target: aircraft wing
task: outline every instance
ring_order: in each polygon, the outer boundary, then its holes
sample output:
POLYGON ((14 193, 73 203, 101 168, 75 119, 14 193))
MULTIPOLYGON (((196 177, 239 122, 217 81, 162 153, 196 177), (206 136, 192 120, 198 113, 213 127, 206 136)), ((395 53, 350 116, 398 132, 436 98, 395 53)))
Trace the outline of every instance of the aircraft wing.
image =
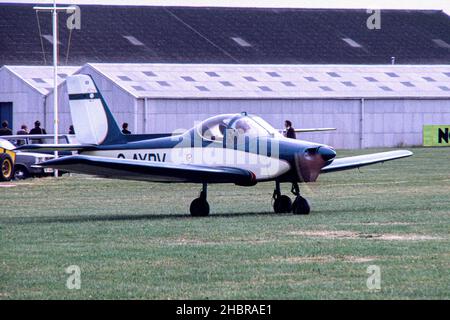
POLYGON ((242 169, 230 167, 218 167, 187 164, 176 164, 170 163, 120 159, 92 156, 76 155, 50 160, 39 164, 42 166, 71 172, 94 175, 103 177, 136 180, 160 182, 182 182, 205 183, 234 183, 240 185, 253 185, 257 183, 253 172, 242 169))
POLYGON ((94 145, 78 144, 29 144, 27 145, 23 145, 18 147, 13 150, 17 151, 40 152, 66 151, 71 151, 88 150, 95 147, 94 145))
MULTIPOLYGON (((55 134, 26 134, 24 135, 13 135, 3 136, 4 139, 11 140, 15 140, 34 139, 54 139, 55 134)), ((64 139, 71 138, 75 137, 75 135, 63 134, 59 134, 57 139, 64 139)))
POLYGON ((378 153, 356 156, 335 159, 331 164, 321 169, 322 174, 323 173, 339 171, 352 169, 377 163, 398 159, 411 156, 413 153, 407 150, 397 150, 399 151, 394 151, 378 153))
MULTIPOLYGON (((304 128, 300 129, 294 129, 294 132, 298 133, 313 132, 318 132, 331 131, 335 131, 338 129, 334 128, 304 128)), ((279 132, 284 134, 287 131, 284 129, 278 129, 279 132)))
POLYGON ((293 130, 297 133, 312 132, 335 131, 336 131, 336 128, 306 128, 302 129, 295 129, 293 130))

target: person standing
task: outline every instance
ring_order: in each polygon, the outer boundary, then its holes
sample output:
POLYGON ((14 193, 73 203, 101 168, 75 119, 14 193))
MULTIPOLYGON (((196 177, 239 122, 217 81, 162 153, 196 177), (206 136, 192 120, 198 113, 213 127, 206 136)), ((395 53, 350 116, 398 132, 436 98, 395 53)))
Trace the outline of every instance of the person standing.
POLYGON ((38 135, 47 134, 45 129, 40 127, 41 125, 40 121, 36 120, 34 124, 35 126, 32 130, 31 128, 30 134, 38 135))
POLYGON ((292 126, 292 122, 290 120, 286 120, 285 123, 285 134, 284 132, 285 137, 293 139, 296 139, 296 135, 295 130, 292 126))
MULTIPOLYGON (((28 134, 28 129, 26 125, 24 124, 22 125, 20 130, 18 130, 16 134, 19 135, 28 135, 29 133, 28 134)), ((22 139, 18 140, 17 141, 16 143, 18 146, 23 145, 25 144, 25 140, 20 140, 22 139)))
MULTIPOLYGON (((29 134, 32 135, 42 135, 47 134, 45 129, 40 127, 41 125, 40 121, 36 120, 34 124, 36 126, 32 129, 31 129, 29 134)), ((41 144, 42 142, 43 144, 42 139, 35 139, 31 142, 41 144)))
POLYGON ((131 133, 128 129, 128 123, 124 122, 122 125, 122 133, 125 134, 131 134, 131 133))
POLYGON ((24 124, 22 125, 20 130, 18 130, 16 134, 19 135, 28 135, 29 133, 28 134, 28 129, 26 125, 24 124))
POLYGON ((12 130, 9 128, 8 127, 9 124, 8 121, 4 120, 2 123, 2 127, 0 129, 0 136, 12 135, 12 130))

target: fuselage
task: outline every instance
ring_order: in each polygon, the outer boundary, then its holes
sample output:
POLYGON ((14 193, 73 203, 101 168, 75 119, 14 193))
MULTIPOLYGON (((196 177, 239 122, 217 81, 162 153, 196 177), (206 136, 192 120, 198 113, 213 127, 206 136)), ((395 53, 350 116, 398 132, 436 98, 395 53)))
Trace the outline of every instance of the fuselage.
POLYGON ((244 136, 218 141, 202 138, 194 128, 181 135, 133 142, 117 145, 102 145, 83 151, 82 154, 96 156, 129 159, 144 161, 161 162, 179 164, 194 164, 198 165, 235 167, 251 171, 255 174, 257 181, 263 181, 276 179, 282 181, 298 181, 295 160, 296 155, 303 153, 307 150, 322 147, 323 145, 305 141, 290 139, 278 136, 274 137, 244 136))

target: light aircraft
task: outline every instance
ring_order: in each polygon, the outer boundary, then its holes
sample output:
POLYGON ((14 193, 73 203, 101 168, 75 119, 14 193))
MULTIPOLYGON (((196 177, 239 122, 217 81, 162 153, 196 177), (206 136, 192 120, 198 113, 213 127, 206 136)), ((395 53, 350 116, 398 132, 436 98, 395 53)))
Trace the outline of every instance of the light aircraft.
POLYGON ((190 209, 191 216, 208 216, 210 209, 207 200, 207 184, 231 183, 241 186, 252 186, 263 181, 275 181, 273 208, 276 213, 310 214, 310 207, 307 200, 300 195, 299 183, 315 182, 320 173, 325 173, 356 168, 372 164, 411 156, 413 152, 402 150, 335 159, 336 153, 332 147, 317 143, 287 138, 260 117, 246 113, 218 115, 205 120, 184 133, 177 135, 164 134, 156 135, 126 135, 122 134, 110 110, 90 75, 79 74, 67 78, 67 87, 71 114, 78 144, 39 144, 22 146, 17 148, 36 151, 78 151, 78 155, 63 157, 43 162, 42 166, 66 171, 112 178, 172 183, 178 182, 202 184, 200 196, 191 202, 190 209), (280 183, 291 183, 295 200, 281 193, 280 183))

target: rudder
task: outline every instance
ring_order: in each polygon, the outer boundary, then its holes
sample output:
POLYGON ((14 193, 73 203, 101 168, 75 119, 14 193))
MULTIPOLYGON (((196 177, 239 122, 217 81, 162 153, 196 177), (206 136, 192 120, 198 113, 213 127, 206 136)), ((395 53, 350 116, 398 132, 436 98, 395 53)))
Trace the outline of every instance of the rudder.
POLYGON ((66 80, 69 97, 69 103, 71 115, 77 139, 79 143, 84 144, 102 145, 126 143, 126 140, 105 101, 91 76, 82 74, 68 76, 66 80))

